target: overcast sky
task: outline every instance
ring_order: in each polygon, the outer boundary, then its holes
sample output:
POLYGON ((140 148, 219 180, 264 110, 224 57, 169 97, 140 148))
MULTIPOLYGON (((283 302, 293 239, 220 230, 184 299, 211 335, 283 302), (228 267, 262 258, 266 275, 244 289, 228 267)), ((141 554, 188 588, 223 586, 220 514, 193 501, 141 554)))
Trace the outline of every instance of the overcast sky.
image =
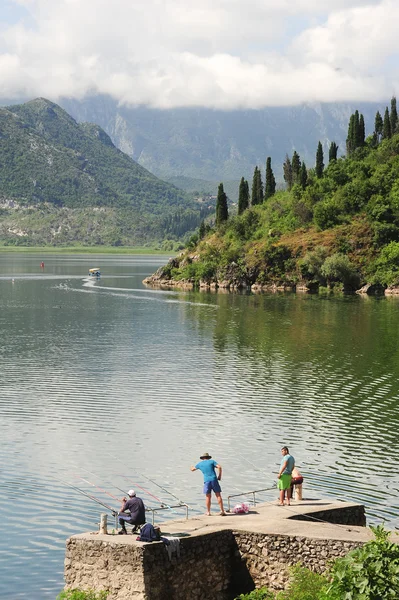
POLYGON ((108 94, 125 104, 144 104, 156 107, 202 106, 220 108, 255 108, 273 105, 286 105, 317 101, 385 101, 399 91, 399 65, 398 46, 399 0, 0 0, 0 97, 7 98, 43 96, 56 101, 60 96, 81 98, 89 94, 108 94))

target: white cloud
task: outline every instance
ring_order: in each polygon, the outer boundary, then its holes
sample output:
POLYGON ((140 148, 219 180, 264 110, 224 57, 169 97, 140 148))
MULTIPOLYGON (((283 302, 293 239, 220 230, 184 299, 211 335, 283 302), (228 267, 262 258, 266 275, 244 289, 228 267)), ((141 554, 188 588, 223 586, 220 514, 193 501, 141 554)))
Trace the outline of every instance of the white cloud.
POLYGON ((399 3, 394 0, 259 0, 170 0, 19 0, 14 1, 25 8, 26 17, 15 25, 0 24, 0 74, 3 96, 44 96, 55 100, 61 96, 80 97, 90 93, 107 93, 124 103, 165 107, 197 105, 224 108, 284 105, 309 101, 368 100, 386 99, 399 88, 399 75, 392 59, 396 51, 395 23, 399 22, 399 3))

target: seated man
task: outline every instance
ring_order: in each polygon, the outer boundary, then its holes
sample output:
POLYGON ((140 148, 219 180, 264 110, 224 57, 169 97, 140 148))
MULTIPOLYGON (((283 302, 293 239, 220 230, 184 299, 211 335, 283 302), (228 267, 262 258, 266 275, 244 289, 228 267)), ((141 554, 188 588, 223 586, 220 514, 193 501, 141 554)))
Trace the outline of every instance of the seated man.
POLYGON ((136 531, 137 527, 145 523, 145 509, 144 504, 141 498, 136 497, 136 494, 134 490, 129 490, 128 493, 129 499, 123 498, 121 509, 119 513, 119 522, 121 526, 120 534, 127 534, 126 523, 133 525, 132 534, 136 531), (126 514, 127 510, 131 514, 126 514))

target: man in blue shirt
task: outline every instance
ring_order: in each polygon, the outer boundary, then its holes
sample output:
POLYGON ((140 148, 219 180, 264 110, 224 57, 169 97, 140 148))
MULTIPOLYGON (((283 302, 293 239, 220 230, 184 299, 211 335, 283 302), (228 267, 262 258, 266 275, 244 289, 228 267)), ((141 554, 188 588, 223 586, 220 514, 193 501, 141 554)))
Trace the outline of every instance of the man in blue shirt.
POLYGON ((200 457, 201 461, 194 466, 191 466, 191 471, 199 470, 203 473, 204 481, 203 492, 206 496, 206 515, 211 516, 211 494, 214 490, 220 509, 220 515, 225 516, 222 497, 221 496, 221 489, 219 484, 222 474, 222 467, 206 452, 200 457), (216 477, 215 469, 219 470, 216 477))
POLYGON ((287 505, 290 506, 291 494, 291 488, 292 472, 295 466, 295 461, 294 457, 289 454, 289 449, 285 445, 281 450, 282 456, 279 473, 278 474, 278 488, 280 492, 280 498, 279 505, 284 506, 285 493, 287 498, 287 505))

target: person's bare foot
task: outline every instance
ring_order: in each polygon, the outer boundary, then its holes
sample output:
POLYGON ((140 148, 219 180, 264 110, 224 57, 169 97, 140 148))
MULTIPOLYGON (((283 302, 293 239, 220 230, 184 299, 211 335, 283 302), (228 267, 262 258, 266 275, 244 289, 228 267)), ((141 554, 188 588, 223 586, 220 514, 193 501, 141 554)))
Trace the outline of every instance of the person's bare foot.
POLYGON ((205 515, 206 516, 211 516, 211 513, 210 512, 206 512, 205 515))

